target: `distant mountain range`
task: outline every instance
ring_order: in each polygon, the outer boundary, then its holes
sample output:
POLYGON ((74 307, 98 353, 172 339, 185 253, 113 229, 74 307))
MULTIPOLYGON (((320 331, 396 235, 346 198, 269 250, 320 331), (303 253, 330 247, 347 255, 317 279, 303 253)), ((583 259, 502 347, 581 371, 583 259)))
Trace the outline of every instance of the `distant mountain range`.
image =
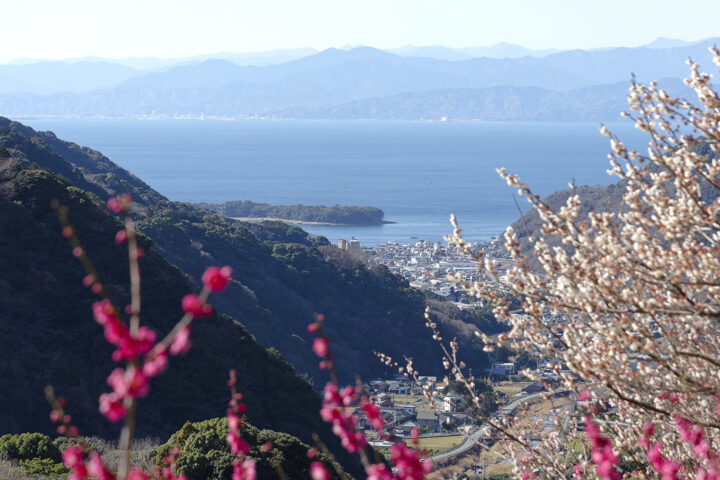
POLYGON ((440 46, 415 46, 409 45, 404 47, 387 50, 391 53, 405 57, 425 57, 451 61, 485 57, 498 59, 517 58, 528 56, 541 58, 561 51, 557 49, 549 49, 535 50, 513 44, 503 42, 486 47, 475 47, 455 48, 440 46))
MULTIPOLYGON (((605 122, 617 119, 620 112, 626 109, 626 93, 629 85, 626 81, 616 83, 563 91, 557 91, 534 87, 521 87, 503 86, 474 89, 444 89, 359 100, 342 104, 309 109, 288 109, 282 112, 284 118, 349 120, 356 119, 381 120, 437 120, 444 117, 459 121, 590 121, 605 122)), ((683 95, 684 85, 680 79, 667 78, 660 81, 668 92, 674 95, 683 95)))
POLYGON ((644 47, 570 51, 530 50, 510 43, 478 48, 419 47, 409 46, 387 52, 373 48, 329 49, 318 53, 310 49, 283 50, 253 54, 219 54, 215 58, 195 57, 168 64, 158 59, 126 59, 125 64, 104 61, 46 62, 0 66, 0 114, 18 117, 37 116, 105 117, 218 117, 239 119, 262 118, 392 119, 415 120, 547 120, 564 121, 613 120, 624 105, 624 94, 633 71, 641 81, 666 78, 668 87, 682 93, 678 80, 687 75, 686 58, 691 57, 707 69, 713 68, 708 48, 714 39, 692 42, 660 38, 644 47), (158 68, 141 70, 153 65, 158 68))
POLYGON ((700 42, 690 42, 678 39, 672 39, 664 37, 659 37, 648 44, 644 45, 647 48, 666 48, 683 47, 688 46, 699 43, 706 43, 706 41, 704 40, 700 42))
MULTIPOLYGON (((83 62, 108 62, 126 66, 143 71, 163 69, 179 65, 197 63, 211 59, 218 59, 227 60, 240 65, 255 65, 260 66, 281 63, 315 54, 317 50, 307 47, 301 48, 268 50, 270 51, 238 53, 222 52, 178 58, 134 57, 111 59, 93 56, 69 59, 64 62, 72 64, 83 62)), ((47 60, 27 58, 20 58, 7 63, 6 65, 23 65, 46 62, 47 60)))

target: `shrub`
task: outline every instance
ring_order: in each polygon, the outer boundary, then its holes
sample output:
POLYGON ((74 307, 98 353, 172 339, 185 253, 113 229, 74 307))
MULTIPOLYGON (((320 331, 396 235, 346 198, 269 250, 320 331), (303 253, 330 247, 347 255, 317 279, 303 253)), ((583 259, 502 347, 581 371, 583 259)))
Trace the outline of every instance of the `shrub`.
POLYGON ((0 437, 0 457, 17 460, 29 460, 38 459, 49 460, 52 462, 61 462, 61 453, 58 448, 48 436, 40 433, 23 433, 18 435, 7 434, 0 437))
POLYGON ((68 470, 62 462, 54 462, 53 460, 46 458, 33 458, 35 459, 23 460, 20 461, 20 465, 27 474, 32 475, 37 475, 47 477, 63 476, 67 474, 68 470))
MULTIPOLYGON (((226 439, 229 431, 226 417, 199 422, 188 422, 177 432, 171 436, 167 443, 159 447, 157 459, 159 466, 174 448, 179 448, 180 452, 177 458, 177 466, 178 472, 185 474, 189 480, 199 479, 220 480, 227 480, 231 478, 233 457, 226 439)), ((293 436, 269 430, 261 430, 243 421, 242 438, 250 445, 248 455, 255 459, 258 478, 273 478, 279 465, 289 478, 308 478, 311 460, 307 457, 306 452, 310 447, 293 436), (263 453, 261 446, 272 444, 271 449, 263 453)), ((319 453, 320 460, 330 464, 330 458, 319 453)))

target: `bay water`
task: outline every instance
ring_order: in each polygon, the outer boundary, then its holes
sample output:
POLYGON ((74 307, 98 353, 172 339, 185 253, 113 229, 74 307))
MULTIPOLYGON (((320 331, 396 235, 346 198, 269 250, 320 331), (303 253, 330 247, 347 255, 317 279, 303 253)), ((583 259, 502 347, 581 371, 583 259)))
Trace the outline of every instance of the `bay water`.
MULTIPOLYGON (((302 226, 311 233, 325 236, 332 241, 353 236, 368 246, 388 242, 411 243, 420 239, 438 241, 451 232, 449 213, 457 215, 467 240, 486 240, 501 233, 520 216, 511 190, 498 176, 494 169, 502 166, 519 175, 537 194, 546 195, 563 188, 573 179, 577 185, 609 184, 617 180, 607 175, 609 143, 598 131, 598 123, 401 122, 362 121, 274 121, 27 119, 22 121, 37 130, 51 130, 60 138, 96 149, 136 175, 171 200, 194 202, 248 200, 279 205, 353 205, 378 207, 385 211, 385 219, 396 223, 379 226, 302 226)), ((631 147, 638 149, 648 140, 629 123, 611 123, 607 125, 631 147)), ((518 197, 521 209, 527 210, 527 201, 518 197)))

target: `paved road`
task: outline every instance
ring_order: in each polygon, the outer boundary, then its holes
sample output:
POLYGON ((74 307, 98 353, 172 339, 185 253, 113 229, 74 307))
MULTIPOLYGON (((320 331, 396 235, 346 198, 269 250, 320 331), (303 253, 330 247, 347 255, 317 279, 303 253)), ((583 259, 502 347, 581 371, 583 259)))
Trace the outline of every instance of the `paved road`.
POLYGON ((483 435, 482 429, 479 429, 469 435, 462 444, 454 448, 454 449, 443 452, 431 457, 431 460, 435 462, 436 461, 444 460, 451 457, 461 454, 469 450, 475 446, 483 435))
MULTIPOLYGON (((483 433, 482 429, 478 429, 469 435, 462 444, 453 449, 443 452, 431 457, 431 460, 436 461, 444 460, 466 452, 477 445, 478 441, 483 437, 483 433)), ((511 413, 522 403, 539 397, 548 392, 539 392, 541 393, 532 394, 525 396, 516 400, 502 409, 505 414, 511 413)), ((554 394, 559 394, 566 391, 565 389, 561 389, 554 392, 554 394)))
POLYGON ((503 414, 510 414, 514 412, 514 411, 520 404, 532 399, 537 398, 543 395, 548 393, 546 392, 541 392, 539 393, 531 394, 521 397, 518 399, 507 405, 501 409, 503 414))

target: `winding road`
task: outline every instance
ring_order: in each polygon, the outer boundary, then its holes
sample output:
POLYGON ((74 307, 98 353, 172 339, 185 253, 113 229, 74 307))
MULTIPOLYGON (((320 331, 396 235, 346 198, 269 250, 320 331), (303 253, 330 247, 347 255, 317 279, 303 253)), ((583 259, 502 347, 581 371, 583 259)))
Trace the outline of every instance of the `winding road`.
POLYGON ((483 435, 482 429, 478 429, 469 435, 462 444, 452 449, 435 455, 430 459, 434 462, 447 459, 460 454, 464 453, 472 448, 477 444, 479 440, 483 435))
MULTIPOLYGON (((453 449, 437 454, 430 459, 434 462, 444 460, 464 453, 476 446, 479 440, 484 436, 482 428, 480 428, 469 435, 463 443, 453 449)), ((523 397, 513 402, 502 408, 502 412, 505 414, 512 414, 514 411, 520 404, 539 397, 549 392, 542 392, 538 393, 532 394, 523 397)), ((553 392, 553 395, 557 395, 566 392, 565 388, 553 392)))

